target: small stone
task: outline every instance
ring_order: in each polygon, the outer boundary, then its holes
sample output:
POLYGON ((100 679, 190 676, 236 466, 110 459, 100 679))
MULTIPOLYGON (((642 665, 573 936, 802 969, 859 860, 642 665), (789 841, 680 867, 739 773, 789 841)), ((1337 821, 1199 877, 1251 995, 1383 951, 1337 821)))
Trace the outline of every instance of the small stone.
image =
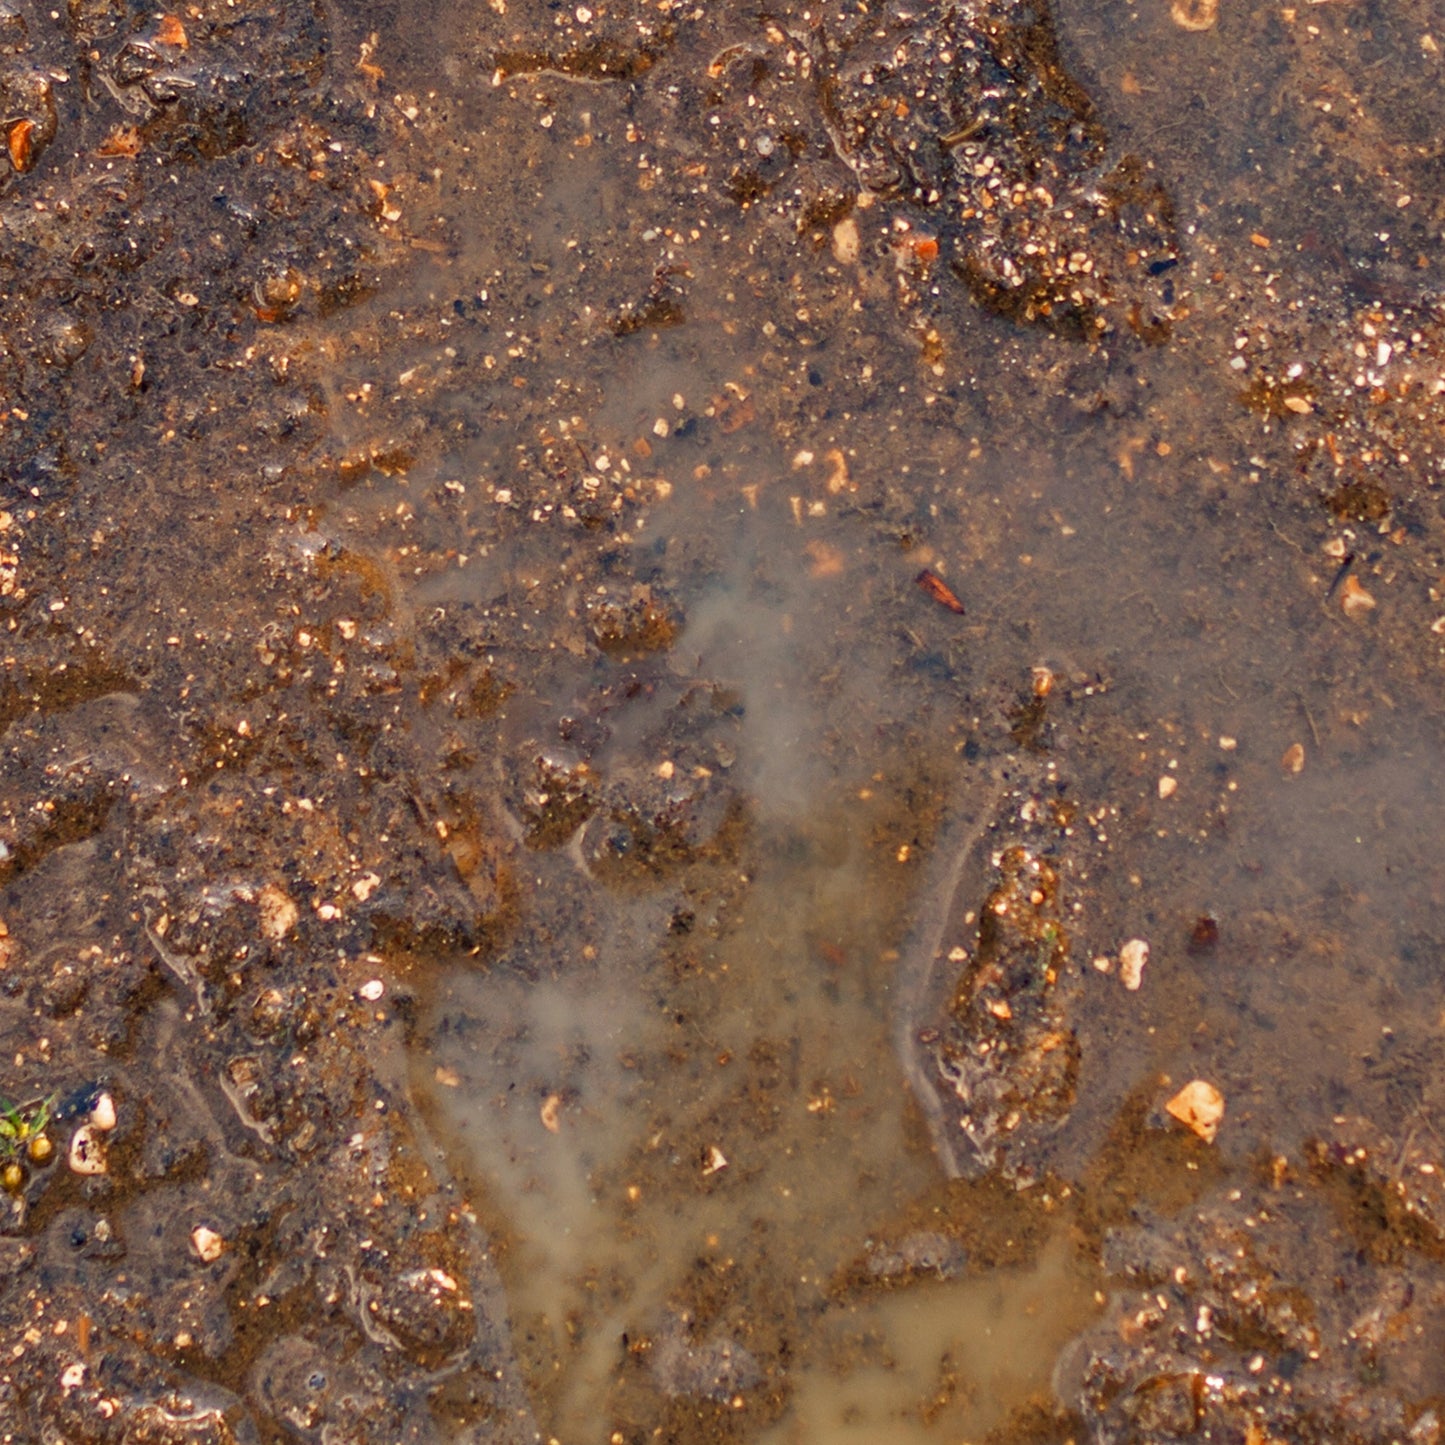
POLYGON ((116 1107, 112 1096, 107 1092, 103 1092, 96 1097, 90 1112, 90 1124, 99 1131, 108 1132, 115 1128, 117 1121, 116 1107))
POLYGON ((1282 756, 1281 763, 1285 771, 1292 774, 1298 774, 1303 770, 1305 763, 1305 752, 1302 744, 1295 742, 1288 747, 1282 756))
POLYGON ((92 1123, 79 1126, 72 1137, 68 1153, 68 1163, 72 1172, 85 1176, 101 1175, 106 1172, 106 1160, 102 1133, 92 1123))
POLYGON ((1164 775, 1159 778, 1157 787, 1159 799, 1164 800, 1169 798, 1177 791, 1178 781, 1174 776, 1164 775))
POLYGON ((1376 600, 1354 576, 1346 576, 1340 588, 1340 602, 1345 615, 1353 620, 1357 620, 1369 614, 1376 606, 1376 600))
POLYGON ((1213 949, 1219 940, 1219 925, 1217 919, 1211 914, 1202 914, 1196 920, 1189 937, 1188 950, 1193 955, 1203 954, 1213 949))
POLYGON ((225 1248, 225 1242, 221 1235, 201 1224, 191 1232, 191 1245, 194 1252, 201 1261, 209 1264, 219 1258, 225 1248))
POLYGON ((279 887, 269 883, 259 891, 257 898, 262 935, 272 942, 279 942, 296 924, 299 918, 299 910, 293 900, 279 887))
POLYGON ((1149 956, 1149 944, 1144 940, 1135 938, 1126 942, 1120 949, 1120 978, 1125 988, 1131 991, 1136 991, 1141 987, 1143 971, 1149 956))
POLYGON ((1187 1084, 1166 1103, 1166 1111, 1176 1120, 1188 1128, 1206 1143, 1215 1141, 1225 1110, 1224 1098, 1218 1089, 1206 1081, 1196 1079, 1187 1084))
POLYGON ((840 264, 851 265, 857 263, 860 253, 860 239, 856 221, 850 216, 842 219, 834 227, 832 237, 832 251, 835 258, 840 264))
POLYGON ((380 979, 372 979, 361 985, 358 991, 362 999, 369 1002, 375 1002, 381 999, 385 991, 384 982, 380 979))
POLYGON ((1171 17, 1176 25, 1190 31, 1203 31, 1213 28, 1217 21, 1218 11, 1218 0, 1173 0, 1170 11, 1171 17))

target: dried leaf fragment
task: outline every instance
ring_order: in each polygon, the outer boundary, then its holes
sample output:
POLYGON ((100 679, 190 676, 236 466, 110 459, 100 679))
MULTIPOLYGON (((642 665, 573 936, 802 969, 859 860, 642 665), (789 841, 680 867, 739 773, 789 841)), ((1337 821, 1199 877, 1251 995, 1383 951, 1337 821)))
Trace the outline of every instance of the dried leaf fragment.
POLYGON ((98 152, 101 156, 112 157, 133 157, 139 153, 142 145, 138 129, 134 126, 118 126, 111 131, 100 144, 98 152))
POLYGON ((840 449, 832 448, 825 454, 824 459, 829 467, 829 474, 825 481, 825 485, 830 495, 836 495, 849 490, 855 490, 851 481, 846 458, 840 449))
POLYGON ((156 35, 158 43, 182 49, 189 49, 189 40, 181 20, 175 14, 165 14, 159 19, 156 35))
POLYGON ((1206 1143, 1215 1141, 1225 1110, 1224 1098, 1218 1089, 1206 1081, 1197 1079, 1188 1083, 1166 1103, 1165 1107, 1170 1116, 1188 1128, 1206 1143))
POLYGON ((915 578, 916 584, 931 598, 957 615, 964 615, 965 611, 964 605, 953 591, 939 576, 929 569, 925 568, 915 578))
POLYGON ((842 553, 835 548, 818 539, 812 539, 805 545, 804 551, 810 560, 809 575, 816 580, 841 575, 845 568, 845 560, 842 553))
POLYGON ((35 160, 33 140, 35 128, 34 122, 28 119, 20 119, 11 124, 7 131, 7 146, 12 165, 17 172, 24 173, 30 169, 35 160))
POLYGON ((385 70, 374 62, 374 58, 379 47, 379 34, 374 32, 359 46, 359 56, 356 69, 375 84, 385 77, 385 70))

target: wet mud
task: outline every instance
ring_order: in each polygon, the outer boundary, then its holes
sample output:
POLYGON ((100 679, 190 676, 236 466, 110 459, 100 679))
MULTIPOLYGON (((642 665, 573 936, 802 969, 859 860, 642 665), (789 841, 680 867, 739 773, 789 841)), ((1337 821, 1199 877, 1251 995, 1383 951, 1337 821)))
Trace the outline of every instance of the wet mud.
POLYGON ((0 7, 0 1442, 793 1441, 1435 1441, 1442 1432, 1441 970, 1442 362, 1440 44, 1428 6, 942 5, 461 4, 426 20, 398 5, 219 0, 161 13, 113 0, 0 7))

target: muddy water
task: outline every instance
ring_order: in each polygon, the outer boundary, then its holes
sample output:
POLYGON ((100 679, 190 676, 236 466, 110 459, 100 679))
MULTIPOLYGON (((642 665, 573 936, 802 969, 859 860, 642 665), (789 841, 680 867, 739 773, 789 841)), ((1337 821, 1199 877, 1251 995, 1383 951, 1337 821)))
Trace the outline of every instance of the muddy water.
MULTIPOLYGON (((1399 919, 1431 928, 1418 872, 1444 819, 1418 719, 1401 719, 1366 752, 1315 765, 1310 704, 1326 710, 1277 617, 1288 567, 1269 542, 1226 582, 1220 568, 1234 528, 1148 518, 1121 496, 1113 463, 1080 456, 1062 437, 1056 454, 1039 445, 994 471, 936 444, 938 509, 1000 508, 997 549, 948 568, 970 600, 959 620, 910 595, 919 554, 854 544, 835 576, 810 577, 807 529, 792 514, 785 454, 771 475, 738 448, 732 506, 697 507, 685 485, 652 513, 660 551, 714 550, 725 574, 692 592, 687 575, 664 575, 688 620, 642 695, 624 704, 596 768, 657 775, 678 748, 667 705, 700 684, 727 694, 726 742, 704 764, 747 809, 751 832, 736 856, 642 884, 610 876, 597 817, 518 868, 533 923, 483 971, 467 960, 440 973, 426 997, 412 1077, 437 1132, 497 1240, 519 1347, 558 1439, 600 1438, 598 1424, 650 1418, 635 1398, 658 1395, 758 1412, 756 1396, 786 1376, 787 1404, 764 1403, 760 1439, 928 1439, 984 1433, 1048 1390, 1055 1353, 1098 1309, 1073 1231, 1044 1211, 1022 1260, 980 1269, 972 1261, 975 1201, 935 1205, 944 1230, 919 1228, 910 1211, 948 1175, 974 1174, 915 1040, 954 987, 949 945, 968 937, 999 847, 1019 832, 1009 779, 1043 773, 1098 814, 1071 881, 1080 1027, 1087 1030, 1080 1114, 1046 1156, 1066 1180, 1085 1177, 1125 1096, 1204 1072, 1226 1087, 1231 1127, 1217 1148, 1243 1162, 1260 1147, 1288 1153, 1331 1125, 1351 1070, 1415 1012, 1395 1005, 1399 919), (1034 666, 1052 668, 1071 691, 1048 750, 1021 746, 956 680, 960 672, 1004 716, 1027 696, 1034 666), (926 629, 940 656, 919 676, 903 676, 863 614, 871 596, 905 598, 917 614, 893 636, 899 656, 922 649, 911 628, 926 629), (1153 941, 1146 986, 1136 995, 1090 965, 1134 935, 1153 941), (909 1289, 857 1290, 913 1244, 926 1264, 903 1266, 909 1289), (1201 956, 1189 942, 1202 916, 1221 919, 1221 940, 1201 956), (1295 739, 1306 738, 1313 765, 1296 778, 1280 762, 1295 739), (898 738, 925 708, 935 736, 898 738), (1000 655, 989 638, 1024 634, 1000 655), (1158 779, 1179 781, 1166 806, 1158 779)), ((559 691, 526 718, 526 746, 543 752, 559 691)), ((597 679, 591 664, 560 684, 568 705, 597 679)))
POLYGON ((1441 421, 1439 45, 1426 7, 1319 6, 1248 14, 1169 6, 782 7, 766 17, 662 5, 553 9, 496 0, 424 27, 383 7, 202 6, 165 20, 101 4, 3 17, 5 358, 0 815, 0 1093, 10 1103, 0 1285, 0 1438, 607 1441, 1440 1439, 1445 1383, 1427 1346, 1445 1315, 1441 1019, 1441 421), (1200 1138, 1165 1108, 1190 1079, 1223 1096, 1218 1135, 1200 1138), (98 1173, 71 1168, 74 1138, 100 1149, 98 1173))
MULTIPOLYGON (((895 349, 923 279, 841 259, 831 226, 780 265, 776 233, 733 211, 679 232, 630 189, 612 146, 626 125, 614 91, 547 71, 507 91, 548 127, 517 184, 529 266, 543 294, 591 296, 586 271, 609 231, 672 247, 618 309, 678 323, 570 343, 555 415, 539 425, 575 501, 629 485, 650 503, 609 544, 600 581, 513 479, 509 436, 440 449, 398 484, 370 483, 330 510, 343 537, 405 507, 425 550, 471 557, 398 592, 412 617, 454 606, 529 615, 541 656, 494 715, 507 748, 470 773, 513 842, 521 924, 482 967, 464 958, 429 973, 410 1065, 418 1101, 498 1249, 516 1347, 545 1432, 570 1442, 658 1429, 772 1441, 978 1438, 1053 1409, 1055 1359, 1100 1311, 1107 1282, 1089 1263, 1094 1232, 1154 1204, 1168 1209, 1263 1154, 1291 1158, 1365 1096, 1384 1041, 1431 1032, 1402 953, 1440 928, 1429 846, 1445 820, 1434 774, 1436 723, 1388 691, 1389 643, 1348 626, 1336 594, 1344 557, 1385 543, 1292 515, 1258 427, 1182 345, 1153 352, 1117 335, 1093 352, 968 311, 944 280, 922 369, 895 349), (1003 850, 1021 842, 1058 859, 1068 943, 1066 1028, 1080 1040, 1080 1077, 1065 1115, 1005 1157, 1002 1199, 929 1043, 972 953, 1003 850), (1194 1075, 1223 1090, 1230 1122, 1208 1158, 1182 1153, 1161 1102, 1194 1075), (603 644, 596 620, 619 603, 666 617, 603 644), (1121 986, 1118 950, 1131 937, 1152 946, 1143 988, 1121 986), (915 585, 927 567, 965 602, 956 616, 915 585), (1060 802, 1071 821, 1041 833, 1035 814, 1060 802)), ((465 239, 426 297, 479 293, 493 258, 465 239)), ((440 204, 447 233, 485 238, 496 195, 440 204)), ((1136 64, 1099 48, 1087 16, 1064 13, 1063 31, 1096 66, 1136 64)), ((431 405, 459 417, 495 394, 451 375, 431 405)), ((1180 189, 1236 186, 1242 162, 1212 155, 1180 189)), ((1178 29, 1154 22, 1152 40, 1182 55, 1178 29)))
MULTIPOLYGON (((1074 961, 1086 990, 1085 1117, 1057 1145, 1066 1178, 1085 1174, 1110 1114, 1132 1090, 1203 1068, 1224 1083, 1238 1127, 1222 1150, 1290 1149, 1331 1122, 1344 1057, 1367 1055, 1394 1012, 1348 985, 1320 988, 1315 969, 1389 980, 1379 943, 1419 891, 1389 850, 1421 857, 1441 819, 1427 784, 1429 745, 1408 721, 1369 751, 1294 778, 1279 761, 1330 709, 1300 652, 1299 554, 1266 527, 1242 542, 1233 508, 1208 516, 1200 476, 1172 507, 1093 439, 1066 428, 1000 454, 950 426, 923 442, 883 439, 892 487, 914 488, 920 538, 885 538, 862 510, 794 466, 797 451, 743 427, 703 448, 685 435, 656 448, 646 470, 678 477, 632 544, 686 621, 634 695, 608 705, 608 739, 587 754, 601 774, 639 778, 673 766, 676 797, 720 787, 747 812, 751 831, 735 857, 640 885, 617 879, 598 816, 518 870, 538 920, 482 974, 464 962, 428 998, 416 1085, 498 1239, 517 1336, 559 1438, 591 1438, 599 1418, 625 1422, 649 1393, 755 1409, 760 1382, 792 1381, 776 1438, 846 1438, 852 1428, 906 1438, 992 1428, 1047 1384, 1055 1350, 1089 1315, 1094 1290, 1071 1271, 1064 1233, 1028 1263, 980 1274, 970 1264, 967 1212, 950 1218, 937 1279, 879 1301, 836 1290, 878 1248, 873 1235, 959 1166, 967 1147, 918 1127, 936 1113, 913 1040, 953 985, 943 959, 985 894, 992 851, 1011 838, 1009 775, 1042 766, 1006 727, 1040 666, 1058 674, 1055 781, 1099 817, 1076 868, 1074 961), (696 688, 726 695, 726 721, 678 767, 678 702, 696 688), (1148 988, 1135 997, 1088 964, 1137 934, 1154 940, 1148 988), (928 562, 968 598, 964 619, 934 608, 913 585, 928 562), (1326 894, 1349 897, 1327 942, 1288 937, 1327 907, 1326 894), (1223 943, 1198 963, 1186 946, 1197 916, 1223 918, 1223 943), (703 1265, 729 1279, 697 1301, 703 1265), (1302 1043, 1281 1057, 1272 1042, 1281 1029, 1302 1043), (706 1364, 727 1343, 737 1360, 706 1364), (1180 783, 1165 806, 1158 779, 1180 783)), ((759 354, 705 319, 662 335, 643 364, 610 382, 604 417, 675 418, 671 393, 727 396, 725 380, 755 372, 759 354)), ((546 695, 502 709, 523 753, 568 755, 557 721, 638 665, 556 666, 546 695)), ((503 464, 474 452, 436 473, 486 477, 503 464)), ((460 575, 426 589, 428 603, 466 596, 460 575)))

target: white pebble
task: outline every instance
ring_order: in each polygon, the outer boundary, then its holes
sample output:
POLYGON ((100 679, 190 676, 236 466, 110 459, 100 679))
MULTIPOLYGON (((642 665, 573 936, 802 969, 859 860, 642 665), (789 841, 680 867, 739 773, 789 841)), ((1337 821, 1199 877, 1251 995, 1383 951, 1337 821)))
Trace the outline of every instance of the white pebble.
POLYGON ((1225 1102, 1219 1090, 1209 1082, 1196 1079, 1185 1085, 1165 1106, 1167 1112, 1208 1144, 1216 1138, 1225 1110, 1225 1102))
POLYGON ((1149 957, 1149 945, 1145 940, 1135 938, 1125 943, 1120 950, 1120 978, 1126 989, 1136 991, 1141 987, 1143 971, 1149 957))
POLYGON ((191 1235, 191 1244, 196 1255, 205 1263, 212 1263, 224 1252, 225 1242, 221 1235, 205 1226, 196 1226, 191 1235))
POLYGON ((95 1100, 90 1113, 90 1123, 95 1129, 107 1132, 115 1128, 117 1121, 116 1109, 112 1096, 108 1093, 101 1093, 95 1100))
POLYGON ((102 1136, 92 1124, 86 1124, 79 1127, 72 1137, 68 1154, 68 1163, 71 1170, 77 1174, 91 1176, 106 1173, 106 1163, 102 1136))

